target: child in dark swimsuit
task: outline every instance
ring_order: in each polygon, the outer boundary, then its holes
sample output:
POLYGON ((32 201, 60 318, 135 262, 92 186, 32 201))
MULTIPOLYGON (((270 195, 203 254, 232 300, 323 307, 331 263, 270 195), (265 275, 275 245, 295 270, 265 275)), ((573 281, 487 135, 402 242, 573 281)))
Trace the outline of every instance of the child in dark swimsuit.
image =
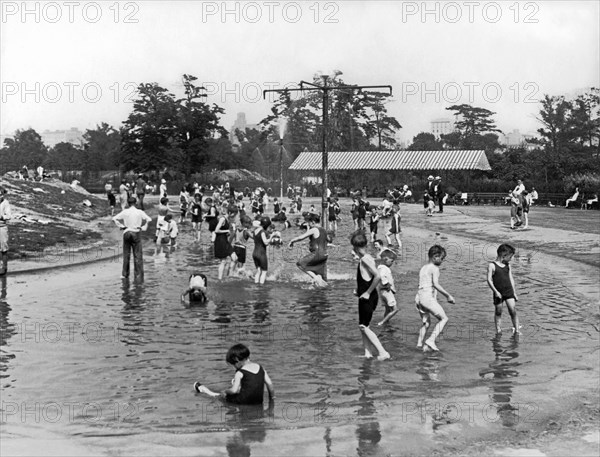
POLYGON ((310 276, 317 286, 322 287, 327 287, 327 262, 328 258, 327 247, 327 232, 319 225, 320 217, 318 214, 313 214, 308 212, 304 215, 305 223, 309 225, 307 231, 303 234, 290 240, 289 247, 292 248, 294 243, 309 238, 309 249, 310 253, 300 259, 296 264, 299 268, 310 276))
POLYGON ((357 271, 357 288, 354 292, 359 299, 358 307, 359 317, 359 327, 361 332, 366 358, 372 358, 375 354, 378 360, 385 360, 390 358, 390 354, 384 349, 377 336, 369 327, 373 314, 378 302, 377 286, 380 281, 380 276, 374 260, 366 251, 368 242, 366 236, 362 230, 355 231, 351 238, 351 243, 356 256, 360 259, 357 271))
POLYGON ((497 259, 489 264, 488 269, 487 282, 493 292, 493 301, 495 308, 495 320, 496 330, 499 335, 502 332, 501 321, 503 302, 506 302, 507 307, 513 323, 512 334, 520 334, 520 328, 516 308, 516 302, 518 298, 515 291, 515 286, 509 263, 515 252, 514 246, 506 244, 501 244, 497 250, 497 259))
POLYGON ((255 283, 260 284, 264 284, 267 274, 268 267, 267 246, 270 244, 271 240, 266 231, 271 224, 270 218, 266 216, 259 218, 259 226, 254 229, 253 233, 254 245, 253 258, 257 271, 255 277, 255 283))
POLYGON ((265 370, 259 364, 249 361, 250 351, 244 344, 236 344, 230 348, 226 356, 226 361, 237 369, 232 382, 232 386, 219 393, 212 391, 198 382, 194 383, 194 389, 196 392, 208 395, 212 397, 219 397, 225 401, 232 403, 239 404, 262 405, 264 394, 264 387, 266 386, 268 391, 270 404, 274 399, 275 395, 274 388, 271 379, 265 370))

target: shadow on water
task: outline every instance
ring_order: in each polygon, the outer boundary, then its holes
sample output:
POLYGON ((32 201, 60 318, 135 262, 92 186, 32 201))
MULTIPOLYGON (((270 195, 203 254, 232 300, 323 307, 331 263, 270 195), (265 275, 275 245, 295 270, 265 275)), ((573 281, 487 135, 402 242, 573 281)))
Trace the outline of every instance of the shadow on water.
POLYGON ((482 378, 490 380, 489 386, 491 391, 490 398, 495 405, 497 414, 500 418, 503 426, 513 428, 518 424, 519 419, 518 410, 518 405, 511 404, 515 380, 519 375, 518 367, 522 364, 515 360, 520 356, 517 351, 519 344, 519 339, 518 335, 510 337, 508 342, 502 343, 502 334, 498 334, 491 339, 494 356, 494 360, 490 363, 488 368, 480 370, 479 374, 482 378))

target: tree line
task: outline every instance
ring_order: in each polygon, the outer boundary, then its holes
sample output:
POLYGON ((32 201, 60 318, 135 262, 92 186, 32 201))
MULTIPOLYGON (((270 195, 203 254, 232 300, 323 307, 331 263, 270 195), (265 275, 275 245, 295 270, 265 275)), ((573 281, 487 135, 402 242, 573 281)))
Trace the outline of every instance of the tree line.
MULTIPOLYGON (((85 173, 96 173, 102 170, 118 170, 122 172, 167 173, 175 179, 188 179, 197 173, 234 168, 243 168, 258 172, 266 178, 277 182, 282 165, 286 175, 289 166, 302 150, 320 151, 322 147, 322 96, 316 92, 294 93, 284 92, 275 100, 268 115, 260 121, 258 129, 233 132, 241 145, 235 149, 229 139, 229 132, 220 124, 224 109, 215 103, 206 103, 205 88, 198 86, 196 76, 184 74, 182 78, 183 96, 178 97, 157 83, 141 83, 129 117, 117 128, 104 123, 85 131, 83 144, 59 143, 49 149, 34 129, 17 130, 13 138, 6 138, 0 152, 2 172, 19 169, 24 165, 62 171, 79 170, 85 173), (280 121, 286 118, 285 132, 279 132, 280 121)), ((438 137, 424 131, 415 136, 408 150, 485 149, 492 171, 473 176, 489 187, 503 186, 519 177, 547 190, 560 191, 574 175, 592 183, 594 175, 600 175, 600 89, 593 88, 574 99, 547 95, 540 102, 538 137, 516 148, 501 146, 492 111, 464 104, 446 107, 457 119, 454 132, 438 137)), ((386 112, 392 96, 374 91, 331 90, 329 100, 328 149, 337 151, 392 149, 397 147, 395 135, 402 127, 397 119, 386 112)), ((360 179, 385 184, 398 179, 397 174, 370 172, 361 174, 360 179)), ((332 175, 333 182, 345 186, 358 179, 352 172, 335 171, 332 175)), ((334 86, 351 85, 338 78, 329 83, 334 86)), ((418 173, 406 173, 413 179, 421 179, 418 173)))

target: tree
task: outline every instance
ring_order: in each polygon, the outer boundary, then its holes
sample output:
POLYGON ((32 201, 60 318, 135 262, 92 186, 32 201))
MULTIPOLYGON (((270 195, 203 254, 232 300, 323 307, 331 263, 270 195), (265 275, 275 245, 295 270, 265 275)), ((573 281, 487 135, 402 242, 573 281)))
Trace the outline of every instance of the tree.
POLYGON ((85 169, 88 171, 98 171, 119 168, 120 159, 121 133, 106 123, 102 123, 93 130, 87 130, 83 136, 85 141, 84 148, 86 159, 86 165, 85 169))
MULTIPOLYGON (((353 90, 333 90, 329 91, 329 102, 328 106, 329 122, 327 141, 329 150, 358 150, 373 149, 374 142, 379 147, 395 147, 394 133, 401 127, 398 121, 387 113, 386 103, 389 99, 389 95, 376 92, 353 90)), ((284 116, 287 120, 287 127, 284 142, 285 147, 295 158, 302 150, 322 151, 322 129, 323 95, 321 91, 305 91, 295 100, 290 92, 281 93, 271 109, 272 113, 260 122, 270 132, 275 132, 280 118, 284 116)), ((350 85, 339 79, 327 81, 329 86, 335 87, 350 85)), ((318 85, 322 85, 322 80, 315 75, 313 82, 318 85)))
POLYGON ((69 171, 80 170, 86 170, 87 163, 85 152, 71 143, 61 142, 52 147, 49 152, 46 160, 44 164, 45 168, 59 170, 62 172, 63 177, 65 177, 69 171))
MULTIPOLYGON (((211 141, 216 135, 225 140, 228 134, 227 130, 219 125, 220 115, 224 113, 224 109, 214 103, 211 107, 202 101, 206 96, 204 87, 198 87, 194 83, 198 78, 184 73, 183 78, 183 85, 185 89, 185 97, 176 100, 178 117, 177 130, 177 142, 183 154, 183 166, 179 169, 188 176, 194 171, 198 170, 210 161, 222 161, 223 158, 210 158, 209 149, 215 150, 215 144, 221 146, 225 143, 216 143, 211 141)), ((228 139, 227 144, 231 147, 228 139)))
POLYGON ((17 130, 13 138, 6 138, 4 141, 4 146, 0 152, 0 162, 4 171, 21 169, 25 164, 29 168, 35 168, 44 164, 48 154, 48 148, 43 142, 40 135, 32 128, 25 130, 17 130))
POLYGON ((455 123, 455 127, 462 137, 468 137, 474 135, 490 132, 502 132, 496 126, 491 118, 495 113, 483 108, 475 107, 465 104, 453 105, 445 109, 447 110, 454 111, 454 115, 458 118, 455 123))
POLYGON ((138 86, 139 98, 134 101, 133 111, 125 122, 122 132, 122 148, 121 163, 125 171, 133 170, 143 172, 147 172, 171 166, 174 162, 172 151, 177 141, 177 105, 172 94, 156 83, 143 83, 138 86))
POLYGON ((427 132, 421 132, 414 137, 412 144, 407 148, 410 150, 420 151, 433 150, 439 150, 443 148, 443 142, 437 139, 434 134, 427 132))

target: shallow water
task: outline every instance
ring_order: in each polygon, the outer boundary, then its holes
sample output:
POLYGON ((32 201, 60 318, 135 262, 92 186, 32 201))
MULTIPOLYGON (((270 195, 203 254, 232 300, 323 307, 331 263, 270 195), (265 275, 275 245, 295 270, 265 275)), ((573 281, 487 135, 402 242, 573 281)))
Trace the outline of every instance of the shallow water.
MULTIPOLYGON (((207 454, 271 453, 384 455, 388 453, 424 452, 436 443, 533 426, 554 410, 564 390, 593 388, 599 375, 597 306, 577 292, 577 278, 566 281, 563 272, 541 257, 532 258, 523 252, 512 264, 520 298, 518 309, 523 328, 519 339, 511 338, 510 319, 505 309, 503 336, 495 338, 491 294, 484 278, 489 257, 456 250, 465 241, 415 229, 404 230, 404 256, 393 266, 400 312, 386 328, 375 326, 384 311, 378 308, 372 326, 393 358, 385 363, 364 359, 357 319, 357 301, 353 294, 357 264, 352 258, 347 236, 350 227, 343 226, 329 257, 330 288, 315 289, 293 263, 307 248, 300 244, 297 249, 273 248, 270 254, 270 275, 265 286, 257 286, 247 279, 231 278, 219 283, 207 243, 193 244, 185 227, 176 250, 156 255, 149 240, 145 245, 145 281, 143 285, 120 281, 120 258, 85 266, 4 278, 0 306, 0 381, 2 389, 2 423, 48 428, 114 452, 126 449, 148 454, 160 444, 207 454), (443 304, 451 320, 438 344, 442 353, 424 354, 415 348, 420 317, 413 307, 419 272, 428 247, 438 241, 448 246, 449 255, 441 269, 441 284, 455 296, 456 305, 443 304), (228 406, 193 393, 192 384, 197 380, 217 391, 226 387, 234 372, 223 359, 228 348, 237 341, 249 345, 253 360, 262 364, 274 380, 277 396, 274 410, 228 406), (211 301, 207 306, 186 308, 178 300, 192 270, 208 275, 211 301)), ((581 279, 582 287, 594 288, 589 277, 581 279)), ((299 234, 293 229, 283 240, 299 234)), ((490 252, 484 246, 472 252, 490 252)))

